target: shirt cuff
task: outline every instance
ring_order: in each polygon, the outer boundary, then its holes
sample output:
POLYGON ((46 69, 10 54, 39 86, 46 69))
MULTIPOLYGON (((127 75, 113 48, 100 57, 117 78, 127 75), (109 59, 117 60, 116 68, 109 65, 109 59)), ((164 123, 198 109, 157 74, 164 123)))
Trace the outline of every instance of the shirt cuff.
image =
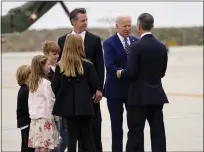
POLYGON ((29 127, 29 125, 27 125, 20 128, 20 130, 21 130, 25 129, 29 127))

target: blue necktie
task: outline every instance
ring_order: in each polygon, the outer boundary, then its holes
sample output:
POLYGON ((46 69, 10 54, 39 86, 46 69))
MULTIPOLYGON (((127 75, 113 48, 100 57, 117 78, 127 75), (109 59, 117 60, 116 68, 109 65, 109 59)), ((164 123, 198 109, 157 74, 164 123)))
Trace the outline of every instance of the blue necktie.
POLYGON ((128 39, 126 38, 124 39, 125 43, 125 51, 128 55, 129 52, 130 46, 128 43, 128 39))

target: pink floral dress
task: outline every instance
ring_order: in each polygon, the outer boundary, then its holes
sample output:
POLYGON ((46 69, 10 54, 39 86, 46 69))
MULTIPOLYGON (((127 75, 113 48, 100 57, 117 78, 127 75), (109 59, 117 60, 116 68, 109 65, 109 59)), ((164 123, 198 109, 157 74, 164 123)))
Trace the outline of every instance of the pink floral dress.
POLYGON ((59 131, 54 120, 49 120, 42 118, 38 119, 31 119, 29 134, 29 136, 28 147, 35 148, 44 148, 53 149, 59 145, 59 131))

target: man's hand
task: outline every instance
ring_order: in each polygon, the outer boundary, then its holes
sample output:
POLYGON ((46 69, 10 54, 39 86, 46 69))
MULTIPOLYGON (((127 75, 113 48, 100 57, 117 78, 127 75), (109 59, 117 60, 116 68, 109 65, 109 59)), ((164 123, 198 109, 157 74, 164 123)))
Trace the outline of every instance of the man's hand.
POLYGON ((121 71, 123 70, 117 70, 116 74, 118 79, 122 78, 121 77, 121 71))
POLYGON ((102 100, 102 96, 103 96, 101 91, 97 90, 95 94, 93 95, 92 99, 94 99, 94 103, 96 103, 100 102, 101 98, 102 100))

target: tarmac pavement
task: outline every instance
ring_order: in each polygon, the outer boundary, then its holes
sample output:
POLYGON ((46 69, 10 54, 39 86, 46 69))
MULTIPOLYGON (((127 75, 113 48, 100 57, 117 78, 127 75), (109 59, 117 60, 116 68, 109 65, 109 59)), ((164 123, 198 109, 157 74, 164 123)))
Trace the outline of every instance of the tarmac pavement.
MULTIPOLYGON (((203 47, 191 46, 193 47, 180 47, 170 48, 169 61, 165 78, 163 80, 163 86, 168 96, 170 103, 164 106, 164 118, 166 130, 167 142, 167 151, 203 151, 203 47)), ((2 100, 1 108, 2 138, 0 144, 2 151, 20 151, 21 141, 20 130, 16 128, 16 107, 17 103, 16 98, 18 87, 15 77, 16 68, 22 64, 30 64, 32 56, 41 53, 39 52, 31 52, 27 53, 2 53, 2 100)), ((102 119, 102 142, 104 151, 111 151, 111 130, 109 114, 107 107, 106 99, 104 97, 101 103, 102 119)), ((150 135, 148 123, 146 123, 145 130, 145 150, 150 152, 151 148, 150 135)), ((124 113, 124 151, 126 144, 128 127, 127 129, 126 117, 126 113, 124 113)))

